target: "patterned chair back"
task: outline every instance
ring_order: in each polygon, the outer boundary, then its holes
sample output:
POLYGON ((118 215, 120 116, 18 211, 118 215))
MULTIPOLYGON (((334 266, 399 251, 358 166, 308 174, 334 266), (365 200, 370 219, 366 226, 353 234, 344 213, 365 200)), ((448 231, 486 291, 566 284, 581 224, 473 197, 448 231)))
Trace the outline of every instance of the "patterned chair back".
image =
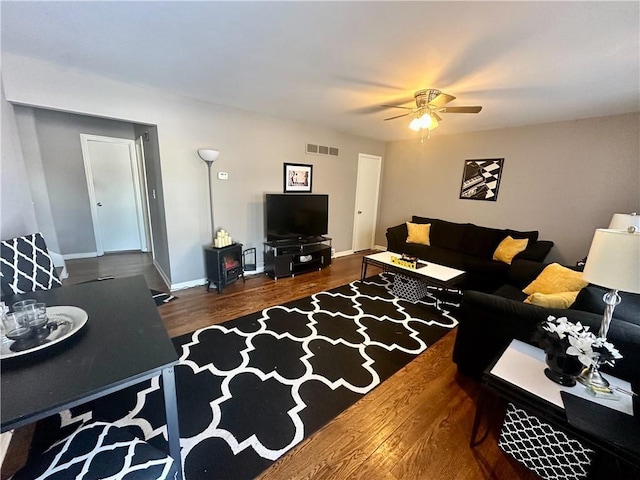
POLYGON ((41 233, 32 234, 1 241, 0 246, 0 280, 3 297, 33 291, 50 289, 62 285, 56 273, 55 268, 44 239, 41 233))

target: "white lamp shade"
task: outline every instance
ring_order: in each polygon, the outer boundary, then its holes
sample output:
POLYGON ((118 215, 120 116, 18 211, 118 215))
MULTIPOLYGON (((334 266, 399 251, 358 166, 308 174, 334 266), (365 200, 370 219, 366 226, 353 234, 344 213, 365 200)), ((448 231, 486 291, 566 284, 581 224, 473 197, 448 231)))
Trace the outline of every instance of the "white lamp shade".
POLYGON ((621 229, 617 230, 609 229, 598 229, 595 233, 588 255, 586 264, 583 273, 583 278, 589 282, 607 288, 632 293, 640 293, 640 231, 631 233, 621 229))
POLYGON ((635 213, 627 214, 615 213, 612 218, 611 222, 608 228, 611 229, 618 229, 627 230, 629 226, 634 226, 640 232, 640 215, 635 213))
POLYGON ((220 153, 218 150, 212 149, 198 149, 198 154, 202 160, 209 163, 213 162, 219 157, 220 153))

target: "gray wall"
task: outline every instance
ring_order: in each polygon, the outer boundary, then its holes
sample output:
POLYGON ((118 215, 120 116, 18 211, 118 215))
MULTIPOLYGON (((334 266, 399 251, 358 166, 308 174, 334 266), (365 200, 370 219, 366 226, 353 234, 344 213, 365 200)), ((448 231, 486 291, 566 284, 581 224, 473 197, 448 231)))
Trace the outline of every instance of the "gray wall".
MULTIPOLYGON (((33 111, 35 125, 50 202, 53 219, 58 237, 60 252, 64 255, 76 255, 96 253, 96 246, 80 140, 80 133, 130 139, 134 139, 134 129, 132 124, 128 123, 80 115, 41 109, 31 109, 27 107, 16 107, 17 113, 24 109, 33 111)), ((20 131, 24 149, 29 148, 27 142, 30 138, 20 131)))
POLYGON ((416 140, 388 143, 384 165, 381 207, 376 238, 376 244, 386 245, 385 228, 408 221, 414 214, 461 222, 469 222, 486 226, 540 231, 540 238, 553 240, 556 244, 548 259, 572 264, 587 254, 595 229, 608 226, 612 213, 640 211, 640 123, 638 114, 616 116, 456 135, 435 136, 421 144, 416 140), (492 202, 459 199, 464 159, 505 158, 497 202, 492 202))
POLYGON ((148 200, 153 236, 153 249, 155 262, 167 279, 171 279, 170 259, 168 246, 166 218, 164 208, 164 195, 162 183, 162 177, 157 129, 155 126, 135 125, 134 128, 136 138, 142 135, 145 139, 145 133, 148 133, 148 140, 144 140, 143 144, 145 159, 145 165, 148 193, 148 200))
MULTIPOLYGON (((154 235, 154 250, 157 264, 169 279, 170 268, 165 219, 157 133, 157 128, 118 121, 22 106, 13 106, 5 101, 7 109, 5 113, 14 113, 15 122, 8 116, 7 122, 3 122, 3 127, 17 126, 14 136, 20 144, 19 152, 23 158, 26 178, 31 196, 26 202, 32 204, 35 212, 35 225, 17 229, 23 233, 39 230, 43 233, 50 250, 72 257, 90 255, 96 253, 96 248, 80 142, 80 133, 132 139, 149 131, 149 141, 145 142, 147 174, 150 190, 155 189, 156 199, 151 199, 150 206, 154 235), (62 242, 58 241, 58 229, 61 233, 62 242)), ((18 197, 9 185, 2 190, 10 199, 5 203, 6 207, 17 201, 18 197)), ((7 162, 6 180, 13 176, 13 170, 22 166, 17 162, 7 162)), ((2 224, 7 233, 18 227, 8 216, 2 224)), ((3 131, 3 138, 10 139, 10 135, 3 131)), ((12 144, 8 140, 4 146, 8 147, 12 144)), ((18 156, 10 155, 14 160, 18 156)))
POLYGON ((22 152, 13 106, 6 101, 4 89, 2 87, 0 100, 1 114, 1 132, 2 136, 1 147, 0 180, 0 234, 2 240, 37 232, 38 228, 25 165, 22 152))
POLYGON ((145 142, 147 173, 150 189, 156 190, 156 199, 151 199, 150 206, 154 235, 154 250, 157 264, 169 279, 170 271, 158 146, 157 129, 152 126, 133 125, 132 123, 15 105, 14 111, 37 220, 38 229, 43 233, 50 249, 71 257, 91 255, 96 252, 96 247, 80 141, 80 133, 121 138, 133 139, 149 131, 149 141, 145 142), (61 241, 57 240, 59 230, 61 241))
POLYGON ((60 253, 60 249, 52 214, 49 196, 35 124, 35 117, 32 109, 27 109, 16 106, 14 110, 27 174, 39 231, 41 232, 46 240, 49 250, 60 253))

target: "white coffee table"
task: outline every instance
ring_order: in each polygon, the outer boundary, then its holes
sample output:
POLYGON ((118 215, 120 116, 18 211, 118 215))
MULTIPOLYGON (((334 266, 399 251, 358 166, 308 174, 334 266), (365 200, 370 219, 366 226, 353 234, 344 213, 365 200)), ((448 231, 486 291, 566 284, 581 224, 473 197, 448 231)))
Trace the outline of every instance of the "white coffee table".
POLYGON ((367 266, 371 264, 381 268, 385 271, 396 273, 418 279, 430 285, 446 288, 454 286, 461 282, 465 275, 464 271, 430 262, 420 261, 417 268, 413 269, 396 264, 391 261, 393 257, 399 258, 401 255, 393 252, 384 251, 375 254, 364 256, 362 261, 361 278, 362 281, 366 278, 367 266))

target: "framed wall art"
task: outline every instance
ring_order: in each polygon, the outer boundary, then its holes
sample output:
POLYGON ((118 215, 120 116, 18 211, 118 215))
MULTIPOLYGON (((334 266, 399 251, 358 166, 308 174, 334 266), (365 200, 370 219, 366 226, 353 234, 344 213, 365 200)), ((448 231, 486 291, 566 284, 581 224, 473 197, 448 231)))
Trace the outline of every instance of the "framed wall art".
POLYGON ((498 159, 483 159, 465 160, 460 195, 460 199, 466 199, 492 201, 496 201, 497 199, 504 160, 502 157, 498 159))
POLYGON ((307 164, 300 164, 284 163, 284 193, 293 192, 303 192, 312 193, 312 181, 313 165, 307 164))

